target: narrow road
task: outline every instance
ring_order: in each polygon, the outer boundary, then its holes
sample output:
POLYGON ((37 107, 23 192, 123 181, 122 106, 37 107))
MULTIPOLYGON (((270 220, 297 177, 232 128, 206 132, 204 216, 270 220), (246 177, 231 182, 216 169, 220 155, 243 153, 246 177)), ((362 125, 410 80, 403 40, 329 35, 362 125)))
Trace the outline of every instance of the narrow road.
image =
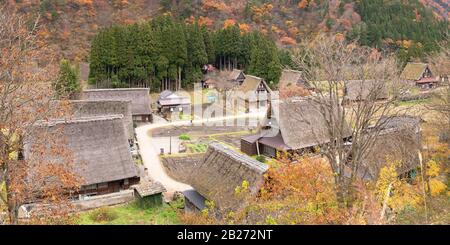
MULTIPOLYGON (((155 123, 141 125, 136 128, 136 134, 143 163, 148 170, 148 174, 152 179, 161 183, 166 189, 169 194, 172 194, 176 191, 182 192, 186 190, 192 189, 192 187, 186 184, 177 181, 168 176, 165 171, 149 133, 150 130, 172 126, 180 126, 191 125, 191 121, 185 121, 167 122, 163 120, 155 120, 155 123)), ((193 120, 193 124, 199 123, 210 122, 232 119, 243 118, 261 118, 265 116, 265 112, 259 112, 257 113, 251 113, 238 115, 204 119, 193 120)))

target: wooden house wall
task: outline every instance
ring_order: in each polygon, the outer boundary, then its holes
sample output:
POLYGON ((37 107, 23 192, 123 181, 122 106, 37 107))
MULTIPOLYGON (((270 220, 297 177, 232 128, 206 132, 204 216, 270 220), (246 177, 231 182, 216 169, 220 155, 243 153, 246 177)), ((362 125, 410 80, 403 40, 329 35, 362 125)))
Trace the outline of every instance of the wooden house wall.
POLYGON ((83 187, 79 194, 90 195, 102 195, 111 193, 118 192, 121 190, 125 190, 130 188, 130 186, 134 185, 139 183, 140 178, 138 177, 133 177, 135 178, 130 178, 122 180, 113 181, 104 183, 100 183, 96 184, 96 187, 91 189, 91 188, 87 189, 83 187), (128 182, 126 185, 126 180, 128 180, 128 182))
POLYGON ((256 143, 250 143, 242 139, 241 140, 241 151, 246 154, 252 156, 252 155, 256 155, 257 153, 256 143))

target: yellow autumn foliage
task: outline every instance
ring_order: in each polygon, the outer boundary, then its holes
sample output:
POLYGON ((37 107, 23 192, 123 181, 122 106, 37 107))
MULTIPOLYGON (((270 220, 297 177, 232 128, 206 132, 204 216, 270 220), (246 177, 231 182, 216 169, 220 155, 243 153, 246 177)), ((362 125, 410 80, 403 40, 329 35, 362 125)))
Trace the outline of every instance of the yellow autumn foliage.
POLYGON ((431 160, 426 163, 427 168, 426 175, 429 177, 437 177, 440 173, 441 170, 439 164, 433 160, 431 160))
POLYGON ((376 189, 375 191, 377 198, 380 202, 384 202, 386 198, 388 190, 390 192, 388 196, 387 204, 395 211, 399 211, 407 207, 417 207, 423 200, 418 186, 411 185, 404 181, 398 178, 396 169, 399 164, 397 161, 382 168, 380 171, 379 177, 376 183, 376 189))
POLYGON ((430 188, 430 192, 432 196, 437 196, 445 191, 447 187, 446 186, 444 183, 434 178, 429 181, 430 188))

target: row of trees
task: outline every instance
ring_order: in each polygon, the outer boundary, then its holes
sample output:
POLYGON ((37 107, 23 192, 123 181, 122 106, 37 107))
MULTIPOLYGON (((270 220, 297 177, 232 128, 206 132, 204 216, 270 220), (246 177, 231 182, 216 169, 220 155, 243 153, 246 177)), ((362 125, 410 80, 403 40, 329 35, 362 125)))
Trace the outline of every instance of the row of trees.
POLYGON ((279 58, 283 54, 276 46, 274 41, 257 32, 243 33, 236 24, 216 31, 208 30, 205 26, 201 26, 196 22, 191 25, 168 16, 163 16, 149 22, 124 26, 115 26, 103 30, 93 39, 90 60, 90 71, 89 82, 100 87, 150 87, 154 89, 179 89, 190 85, 202 78, 201 68, 206 64, 213 64, 221 70, 226 69, 230 70, 236 68, 245 69, 247 73, 263 77, 268 81, 278 82, 281 71, 282 62, 291 62, 279 58))

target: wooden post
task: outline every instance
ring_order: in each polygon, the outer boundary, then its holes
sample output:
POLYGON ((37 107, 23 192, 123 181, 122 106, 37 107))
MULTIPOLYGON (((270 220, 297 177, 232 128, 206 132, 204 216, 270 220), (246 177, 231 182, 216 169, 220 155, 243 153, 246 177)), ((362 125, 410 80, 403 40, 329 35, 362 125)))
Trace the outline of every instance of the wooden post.
POLYGON ((256 140, 256 145, 257 153, 258 157, 260 154, 259 146, 259 142, 260 141, 256 140))

